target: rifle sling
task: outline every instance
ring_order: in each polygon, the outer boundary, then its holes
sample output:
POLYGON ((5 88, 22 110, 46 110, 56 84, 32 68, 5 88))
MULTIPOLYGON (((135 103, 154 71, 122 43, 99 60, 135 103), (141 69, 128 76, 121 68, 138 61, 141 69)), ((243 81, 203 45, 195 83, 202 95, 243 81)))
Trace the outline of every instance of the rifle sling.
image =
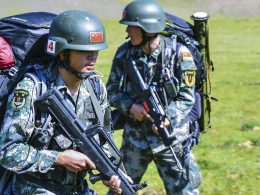
POLYGON ((104 113, 103 113, 99 102, 93 89, 93 88, 88 79, 86 79, 86 86, 89 92, 91 101, 92 101, 95 111, 99 121, 102 126, 104 125, 104 113))

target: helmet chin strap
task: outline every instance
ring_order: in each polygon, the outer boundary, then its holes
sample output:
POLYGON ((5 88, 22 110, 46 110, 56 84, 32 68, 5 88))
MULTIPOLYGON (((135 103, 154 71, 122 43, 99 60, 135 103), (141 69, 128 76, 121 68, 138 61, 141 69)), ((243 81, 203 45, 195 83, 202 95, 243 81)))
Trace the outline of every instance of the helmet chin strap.
POLYGON ((63 67, 68 71, 74 74, 79 78, 82 80, 85 80, 86 79, 94 73, 92 72, 82 72, 84 73, 79 72, 69 65, 69 54, 67 53, 65 53, 64 58, 65 59, 61 60, 60 59, 59 66, 63 67))
MULTIPOLYGON (((151 40, 152 39, 156 37, 157 37, 158 34, 157 33, 153 34, 151 35, 153 36, 147 36, 146 32, 142 29, 141 28, 142 36, 142 42, 137 46, 143 46, 147 44, 147 42, 150 42, 151 40)), ((149 46, 150 48, 150 45, 149 46)))

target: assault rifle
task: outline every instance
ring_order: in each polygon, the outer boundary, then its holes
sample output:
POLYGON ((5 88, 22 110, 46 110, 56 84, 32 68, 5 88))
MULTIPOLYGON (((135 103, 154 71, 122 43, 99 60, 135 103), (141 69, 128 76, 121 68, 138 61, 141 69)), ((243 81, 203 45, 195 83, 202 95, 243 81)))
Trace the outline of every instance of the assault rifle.
POLYGON ((126 177, 122 170, 119 168, 121 164, 122 158, 118 150, 112 140, 103 129, 100 125, 95 125, 91 127, 87 127, 79 118, 65 99, 62 90, 66 89, 64 88, 59 89, 54 87, 55 88, 50 89, 42 96, 38 99, 35 103, 42 111, 50 114, 58 123, 62 129, 72 141, 76 144, 76 148, 89 157, 94 163, 99 173, 95 174, 90 170, 90 180, 93 184, 98 181, 103 179, 108 180, 114 175, 118 176, 121 181, 121 187, 123 195, 131 195, 136 194, 137 191, 149 185, 146 182, 141 184, 131 184, 126 177), (104 143, 108 144, 111 153, 111 157, 108 156, 106 152, 102 149, 101 145, 96 141, 94 136, 98 135, 100 140, 104 143))
POLYGON ((176 139, 176 133, 174 132, 169 132, 169 130, 165 127, 162 128, 161 125, 165 120, 166 116, 163 106, 161 102, 158 94, 155 88, 151 86, 149 88, 147 85, 142 78, 142 77, 136 66, 134 59, 130 56, 129 58, 130 59, 125 61, 124 66, 125 71, 133 84, 134 90, 137 95, 141 100, 144 107, 147 112, 153 118, 154 122, 153 122, 156 126, 158 128, 158 132, 163 141, 164 145, 169 147, 174 157, 179 168, 179 169, 183 169, 171 146, 172 142, 176 139))

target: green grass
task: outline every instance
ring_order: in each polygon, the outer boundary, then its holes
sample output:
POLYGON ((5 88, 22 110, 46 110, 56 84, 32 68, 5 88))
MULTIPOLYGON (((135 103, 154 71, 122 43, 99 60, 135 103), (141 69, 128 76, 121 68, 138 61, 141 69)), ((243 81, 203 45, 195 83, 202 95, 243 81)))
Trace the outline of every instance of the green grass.
MULTIPOLYGON (((212 127, 207 133, 202 135, 200 145, 193 149, 203 175, 203 182, 200 188, 201 194, 213 195, 217 194, 228 195, 238 194, 245 195, 260 194, 260 190, 259 186, 260 180, 260 47, 260 18, 242 18, 244 19, 218 17, 217 18, 211 17, 209 23, 211 56, 215 65, 215 71, 212 75, 212 95, 218 98, 219 102, 213 102, 212 115, 212 127)), ((98 60, 97 69, 104 74, 104 80, 106 83, 108 77, 113 57, 118 46, 124 41, 125 33, 125 26, 119 25, 116 20, 104 21, 107 34, 109 49, 101 52, 98 60)), ((145 191, 153 189, 158 191, 164 187, 159 177, 155 166, 151 163, 142 181, 150 181, 150 185, 145 191)), ((100 182, 93 186, 101 195, 105 193, 106 189, 100 182)), ((114 136, 118 147, 120 147, 122 131, 117 131, 114 136)))

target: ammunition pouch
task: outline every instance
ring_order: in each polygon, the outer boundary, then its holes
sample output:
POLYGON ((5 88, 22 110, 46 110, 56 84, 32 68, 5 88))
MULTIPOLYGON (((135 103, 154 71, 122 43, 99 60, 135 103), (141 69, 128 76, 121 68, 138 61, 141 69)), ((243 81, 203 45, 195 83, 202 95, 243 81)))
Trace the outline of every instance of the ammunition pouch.
POLYGON ((6 169, 1 166, 0 167, 0 194, 4 194, 3 195, 7 194, 11 194, 12 188, 12 182, 13 176, 13 172, 10 171, 6 169))
POLYGON ((189 115, 190 115, 190 125, 191 143, 191 148, 199 143, 200 131, 198 120, 200 119, 202 110, 201 105, 201 98, 199 93, 195 92, 195 102, 189 115))
POLYGON ((177 95, 177 90, 173 81, 171 80, 173 79, 169 79, 169 80, 163 82, 163 86, 166 92, 168 97, 172 99, 176 97, 177 95))
POLYGON ((199 126, 198 121, 191 121, 190 127, 191 139, 191 147, 198 145, 198 144, 200 140, 200 130, 199 126))
POLYGON ((195 93, 195 102, 189 115, 190 115, 191 122, 192 121, 198 121, 200 118, 202 113, 201 98, 200 94, 196 92, 195 93))

